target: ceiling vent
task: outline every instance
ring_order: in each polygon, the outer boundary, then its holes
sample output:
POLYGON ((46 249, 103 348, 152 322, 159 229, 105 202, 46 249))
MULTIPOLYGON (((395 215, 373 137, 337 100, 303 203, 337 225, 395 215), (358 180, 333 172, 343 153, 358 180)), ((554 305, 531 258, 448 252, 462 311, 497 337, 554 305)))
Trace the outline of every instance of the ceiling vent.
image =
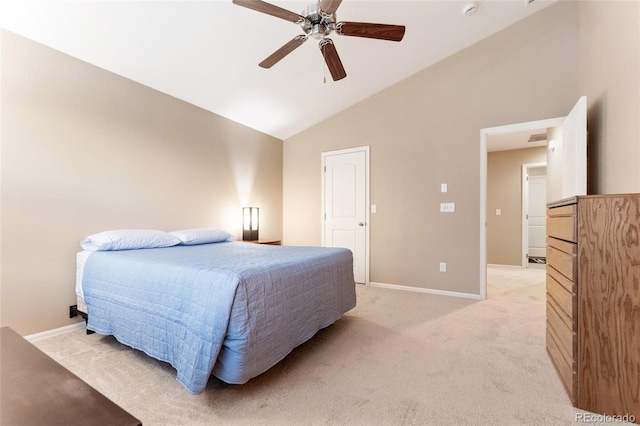
POLYGON ((531 134, 527 142, 539 142, 546 141, 547 139, 547 134, 545 133, 541 133, 537 134, 531 134))

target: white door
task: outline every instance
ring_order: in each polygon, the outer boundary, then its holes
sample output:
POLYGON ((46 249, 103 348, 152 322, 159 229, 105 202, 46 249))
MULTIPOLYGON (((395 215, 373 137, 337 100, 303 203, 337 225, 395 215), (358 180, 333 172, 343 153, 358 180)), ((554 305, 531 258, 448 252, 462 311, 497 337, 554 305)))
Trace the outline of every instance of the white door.
POLYGON ((531 258, 546 258, 546 194, 547 182, 546 175, 528 175, 528 208, 527 217, 528 239, 528 256, 531 258))
POLYGON ((587 100, 585 96, 580 98, 562 124, 560 133, 548 142, 547 158, 548 194, 548 201, 555 201, 579 195, 585 195, 587 191, 587 100))
POLYGON ((564 159, 563 164, 565 171, 563 175, 563 198, 570 197, 577 195, 586 195, 587 185, 587 176, 586 172, 587 164, 587 101, 586 96, 582 96, 578 101, 565 120, 563 124, 563 155, 564 159))
POLYGON ((367 200, 367 169, 368 149, 355 149, 323 153, 323 186, 324 190, 323 199, 324 216, 323 231, 323 246, 348 248, 352 251, 354 263, 354 278, 357 283, 367 283, 368 273, 367 238, 368 219, 367 200))

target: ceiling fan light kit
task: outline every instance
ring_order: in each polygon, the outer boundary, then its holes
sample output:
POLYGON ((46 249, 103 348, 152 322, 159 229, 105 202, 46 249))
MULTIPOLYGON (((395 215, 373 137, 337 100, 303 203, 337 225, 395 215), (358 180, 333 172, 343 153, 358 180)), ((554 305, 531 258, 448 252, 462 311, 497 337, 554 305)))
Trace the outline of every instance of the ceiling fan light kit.
POLYGON ((305 34, 295 37, 258 64, 263 68, 270 68, 281 60, 306 41, 309 36, 319 40, 319 47, 334 81, 341 80, 347 76, 333 41, 328 36, 333 32, 339 35, 394 41, 398 42, 402 40, 405 30, 404 26, 397 25, 354 22, 337 22, 335 13, 343 0, 322 0, 311 4, 304 9, 301 15, 260 0, 233 0, 234 4, 267 14, 298 24, 305 34))

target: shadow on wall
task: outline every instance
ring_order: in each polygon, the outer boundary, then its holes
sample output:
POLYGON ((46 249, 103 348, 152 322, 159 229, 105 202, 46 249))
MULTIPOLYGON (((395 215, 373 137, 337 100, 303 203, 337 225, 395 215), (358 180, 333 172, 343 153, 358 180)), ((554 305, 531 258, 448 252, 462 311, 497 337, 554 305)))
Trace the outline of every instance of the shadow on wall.
POLYGON ((607 121, 603 114, 607 101, 608 95, 606 89, 597 100, 590 105, 587 111, 587 121, 588 125, 587 134, 587 194, 598 194, 602 192, 600 182, 602 181, 601 176, 603 172, 602 167, 604 163, 602 156, 603 154, 603 134, 602 136, 603 122, 607 121))

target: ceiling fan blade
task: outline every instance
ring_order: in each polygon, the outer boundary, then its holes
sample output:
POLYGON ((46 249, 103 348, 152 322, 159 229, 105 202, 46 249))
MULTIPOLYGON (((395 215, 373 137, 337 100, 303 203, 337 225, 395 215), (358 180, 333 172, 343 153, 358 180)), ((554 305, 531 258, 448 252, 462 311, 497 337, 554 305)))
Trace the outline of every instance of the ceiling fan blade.
POLYGON ((298 23, 302 22, 306 19, 298 14, 263 1, 259 0, 233 0, 233 4, 244 7, 280 18, 291 22, 298 23))
POLYGON ((397 25, 354 22, 338 22, 336 25, 336 32, 342 35, 360 37, 370 38, 400 42, 402 40, 405 32, 405 26, 397 25))
POLYGON ((308 36, 300 35, 294 38, 288 42, 260 63, 259 66, 263 68, 270 68, 294 50, 305 42, 308 36))
POLYGON ((329 69, 331 74, 334 81, 340 80, 346 77, 346 73, 332 40, 328 38, 323 38, 325 39, 321 40, 319 45, 326 63, 329 69))
POLYGON ((336 12, 342 1, 343 0, 322 0, 320 3, 320 10, 330 15, 336 12))

